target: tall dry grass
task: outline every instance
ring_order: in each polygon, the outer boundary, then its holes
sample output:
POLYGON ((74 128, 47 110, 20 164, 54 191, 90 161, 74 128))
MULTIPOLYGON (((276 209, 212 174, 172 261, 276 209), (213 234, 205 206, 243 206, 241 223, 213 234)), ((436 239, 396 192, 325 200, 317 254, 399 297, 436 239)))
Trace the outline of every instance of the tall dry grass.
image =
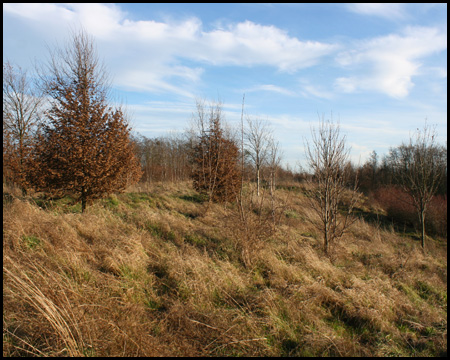
MULTIPOLYGON (((447 344, 447 268, 446 239, 433 239, 427 253, 422 253, 417 239, 399 234, 386 223, 359 219, 335 247, 332 260, 322 252, 320 235, 306 218, 311 215, 301 187, 281 188, 276 191, 279 220, 269 233, 259 227, 264 216, 271 217, 272 202, 268 196, 259 202, 248 197, 246 212, 251 221, 239 224, 239 209, 236 204, 222 205, 212 204, 206 212, 202 200, 190 186, 186 184, 153 184, 150 192, 129 192, 98 201, 81 214, 72 206, 62 201, 44 205, 37 197, 22 198, 16 193, 3 207, 3 301, 3 356, 356 356, 434 356, 444 354, 447 344)), ((357 206, 369 215, 376 211, 366 198, 357 206)))

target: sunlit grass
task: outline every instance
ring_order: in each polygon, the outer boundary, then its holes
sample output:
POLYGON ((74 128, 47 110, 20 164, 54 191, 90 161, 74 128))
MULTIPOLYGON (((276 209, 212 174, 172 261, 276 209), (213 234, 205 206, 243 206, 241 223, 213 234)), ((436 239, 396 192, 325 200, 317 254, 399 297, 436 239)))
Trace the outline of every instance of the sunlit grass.
POLYGON ((274 228, 261 229, 259 221, 271 208, 271 199, 267 196, 258 208, 250 201, 245 202, 246 223, 240 223, 237 205, 209 204, 186 183, 176 184, 155 184, 145 188, 150 192, 140 192, 136 189, 95 201, 82 214, 71 198, 48 201, 38 196, 23 198, 17 195, 3 205, 3 356, 395 356, 443 356, 447 346, 447 241, 442 238, 430 239, 427 254, 421 251, 419 242, 412 236, 396 232, 385 223, 373 221, 376 211, 366 199, 357 207, 364 210, 360 218, 333 249, 333 257, 323 254, 320 233, 305 219, 311 215, 301 187, 291 184, 278 187, 276 198, 282 212, 274 228))

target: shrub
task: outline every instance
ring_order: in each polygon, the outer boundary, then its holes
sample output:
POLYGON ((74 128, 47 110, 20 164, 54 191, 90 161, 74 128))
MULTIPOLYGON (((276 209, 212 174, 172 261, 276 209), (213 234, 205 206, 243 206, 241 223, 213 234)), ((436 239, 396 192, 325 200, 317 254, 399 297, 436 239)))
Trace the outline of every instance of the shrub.
POLYGON ((418 222, 418 217, 412 202, 412 197, 399 188, 394 186, 389 186, 380 188, 374 192, 374 198, 378 203, 387 213, 390 218, 400 225, 409 226, 415 226, 418 222))
MULTIPOLYGON (((385 187, 380 188, 373 193, 373 197, 382 208, 386 211, 388 216, 399 225, 402 226, 419 227, 419 219, 416 211, 413 205, 411 196, 399 188, 392 186, 385 187)), ((428 208, 427 217, 425 218, 427 231, 428 233, 445 237, 447 236, 447 195, 437 195, 432 198, 428 208)))
POLYGON ((440 236, 447 237, 447 195, 437 195, 439 196, 434 196, 429 205, 428 215, 426 219, 426 226, 430 234, 435 234, 440 236))

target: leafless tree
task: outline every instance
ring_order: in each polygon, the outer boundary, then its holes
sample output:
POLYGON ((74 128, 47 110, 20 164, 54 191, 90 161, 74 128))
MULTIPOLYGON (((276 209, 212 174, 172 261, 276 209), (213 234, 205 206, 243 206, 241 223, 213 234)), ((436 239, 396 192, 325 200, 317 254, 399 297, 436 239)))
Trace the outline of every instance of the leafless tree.
POLYGON ((447 153, 446 148, 437 144, 435 127, 431 127, 425 124, 422 131, 418 129, 413 136, 411 136, 408 144, 403 144, 397 148, 391 150, 389 156, 389 160, 394 169, 394 175, 399 186, 411 196, 412 202, 418 214, 421 227, 422 247, 425 250, 425 220, 428 206, 436 192, 445 173, 447 168, 447 153))
POLYGON ((267 122, 257 118, 253 119, 247 115, 247 123, 248 127, 245 135, 248 154, 255 168, 255 174, 257 186, 257 195, 259 198, 260 194, 261 172, 263 166, 268 164, 270 147, 272 139, 272 133, 267 122))
POLYGON ((309 191, 308 198, 314 212, 318 215, 319 221, 314 223, 323 234, 325 253, 329 254, 329 249, 330 245, 340 238, 354 220, 351 216, 352 210, 357 200, 357 180, 351 192, 346 186, 349 175, 346 171, 346 167, 349 157, 349 150, 346 146, 346 137, 340 135, 340 128, 339 124, 334 124, 330 121, 324 121, 323 116, 317 131, 312 128, 312 143, 306 142, 307 162, 312 172, 314 183, 309 191), (346 199, 347 205, 346 213, 340 213, 339 208, 343 203, 344 197, 349 197, 346 199))
POLYGON ((26 178, 28 158, 30 154, 31 144, 37 129, 42 120, 42 107, 44 99, 40 91, 31 81, 26 72, 17 66, 13 66, 10 62, 3 63, 3 142, 4 166, 9 178, 20 186, 25 194, 28 184, 26 178))
POLYGON ((270 189, 272 195, 276 187, 276 177, 277 171, 280 166, 282 157, 282 153, 280 147, 279 141, 275 141, 272 136, 269 143, 268 162, 269 177, 270 189))

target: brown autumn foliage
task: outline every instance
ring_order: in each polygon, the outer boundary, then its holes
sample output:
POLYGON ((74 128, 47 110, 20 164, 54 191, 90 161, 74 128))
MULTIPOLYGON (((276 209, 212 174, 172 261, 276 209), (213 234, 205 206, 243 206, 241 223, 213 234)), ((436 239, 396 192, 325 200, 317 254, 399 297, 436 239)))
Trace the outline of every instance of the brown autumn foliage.
POLYGON ((32 86, 30 79, 25 71, 7 61, 3 66, 3 175, 4 181, 18 185, 24 195, 30 187, 27 175, 31 151, 33 146, 34 134, 41 122, 42 104, 44 100, 37 89, 32 86))
POLYGON ((394 186, 386 186, 378 189, 374 192, 373 197, 377 202, 386 212, 388 216, 401 226, 412 226, 416 221, 417 216, 410 196, 398 187, 394 186))
MULTIPOLYGON (((373 197, 378 204, 384 209, 389 217, 401 228, 412 227, 419 229, 420 225, 418 220, 417 211, 414 206, 411 196, 397 186, 386 186, 378 189, 373 193, 373 197)), ((437 195, 431 199, 429 206, 429 212, 426 221, 426 225, 429 230, 430 234, 447 237, 447 196, 437 195)))
POLYGON ((431 200, 428 217, 429 225, 427 222, 427 227, 433 232, 441 236, 447 237, 447 195, 437 195, 431 200))
POLYGON ((77 194, 84 210, 88 201, 112 192, 123 191, 126 186, 138 181, 141 174, 141 170, 130 140, 130 128, 121 109, 114 109, 108 106, 105 73, 99 66, 92 42, 84 33, 73 37, 71 47, 59 52, 60 59, 53 58, 50 68, 51 77, 46 83, 46 89, 52 100, 50 109, 47 113, 48 121, 37 136, 37 144, 35 149, 33 169, 31 177, 37 190, 49 192, 58 196, 69 193, 77 194))
POLYGON ((239 166, 239 153, 238 148, 234 141, 224 136, 224 132, 221 126, 220 109, 219 112, 211 113, 207 130, 203 131, 198 143, 193 150, 193 169, 192 176, 194 187, 197 191, 207 195, 210 201, 218 202, 231 201, 235 200, 240 187, 241 181, 239 166))

